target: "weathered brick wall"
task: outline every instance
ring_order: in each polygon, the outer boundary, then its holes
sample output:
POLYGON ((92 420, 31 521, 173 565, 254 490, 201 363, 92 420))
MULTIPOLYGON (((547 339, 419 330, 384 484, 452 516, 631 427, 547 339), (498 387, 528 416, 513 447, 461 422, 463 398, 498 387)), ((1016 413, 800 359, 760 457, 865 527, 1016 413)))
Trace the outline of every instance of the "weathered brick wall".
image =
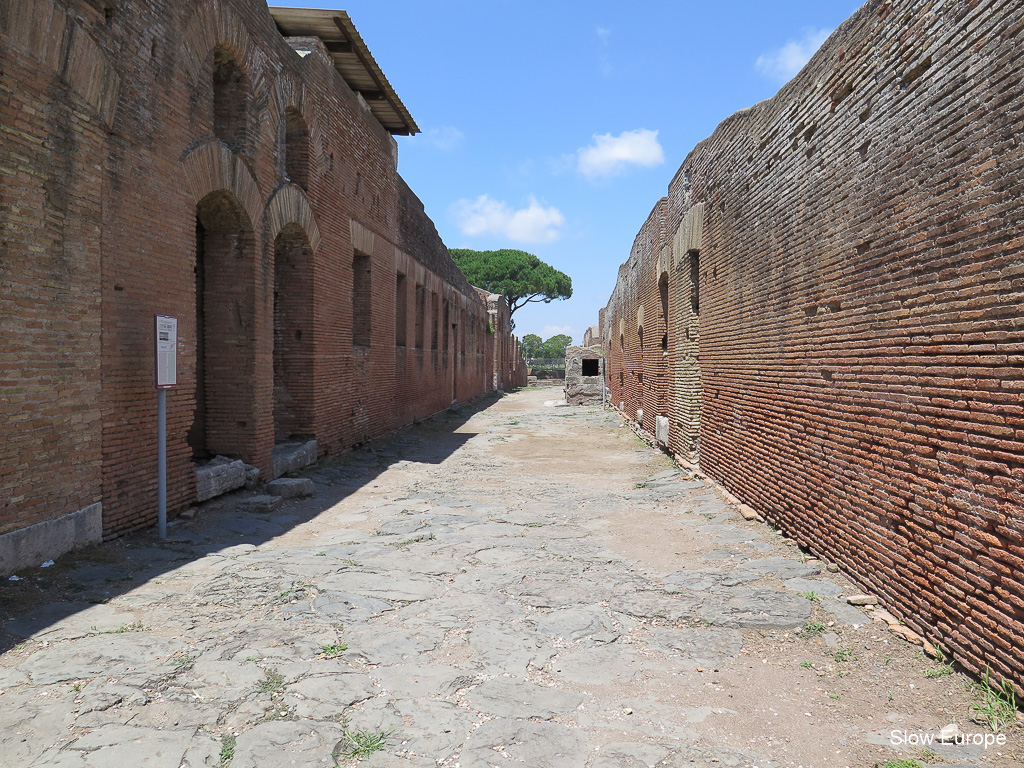
POLYGON ((521 341, 518 337, 513 336, 511 350, 510 349, 509 379, 513 388, 519 388, 527 386, 528 378, 528 369, 521 341))
POLYGON ((490 341, 493 351, 493 386, 495 390, 504 391, 526 385, 526 373, 525 360, 518 340, 511 332, 511 312, 505 297, 499 294, 494 294, 478 289, 487 304, 490 330, 490 341))
POLYGON ((117 90, 116 78, 83 29, 83 21, 45 3, 32 3, 30 9, 5 5, 0 12, 0 322, 0 534, 52 519, 55 509, 66 514, 96 503, 101 498, 100 339, 102 185, 96 170, 107 153, 111 90, 117 90))
POLYGON ((84 0, 9 0, 0 6, 0 138, 0 333, 0 534, 102 501, 106 537, 153 523, 156 515, 156 398, 153 384, 152 315, 159 312, 179 317, 178 386, 168 397, 169 508, 172 514, 195 501, 194 462, 217 452, 246 459, 270 476, 275 441, 316 438, 323 452, 336 452, 488 391, 492 379, 486 305, 453 264, 422 206, 397 174, 397 143, 340 77, 319 39, 283 38, 260 0, 134 0, 103 6, 84 0))
POLYGON ((938 640, 965 666, 1024 683, 1024 375, 1024 253, 1020 196, 1024 167, 1017 131, 1023 113, 1024 23, 1019 4, 988 1, 947 3, 872 0, 839 28, 803 71, 773 98, 729 118, 689 155, 670 185, 663 216, 656 207, 624 268, 603 319, 613 400, 632 412, 651 405, 663 402, 671 425, 670 446, 813 551, 835 560, 914 628, 938 640), (668 272, 670 380, 666 382, 636 336, 637 311, 651 323, 659 276, 668 272))

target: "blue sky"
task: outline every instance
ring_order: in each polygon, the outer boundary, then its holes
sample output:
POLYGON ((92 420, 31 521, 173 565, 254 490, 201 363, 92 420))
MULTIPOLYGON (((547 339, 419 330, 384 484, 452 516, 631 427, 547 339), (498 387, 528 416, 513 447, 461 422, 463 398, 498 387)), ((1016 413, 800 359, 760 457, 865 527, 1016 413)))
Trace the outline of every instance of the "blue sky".
POLYGON ((573 278, 574 296, 566 301, 530 305, 516 312, 517 335, 568 333, 578 343, 608 299, 637 231, 690 150, 730 114, 773 95, 800 67, 831 31, 860 7, 856 0, 724 0, 710 2, 635 0, 631 3, 557 0, 349 0, 341 4, 276 0, 272 4, 345 9, 423 132, 415 138, 399 137, 399 171, 418 195, 448 246, 479 249, 518 248, 534 253, 573 278))

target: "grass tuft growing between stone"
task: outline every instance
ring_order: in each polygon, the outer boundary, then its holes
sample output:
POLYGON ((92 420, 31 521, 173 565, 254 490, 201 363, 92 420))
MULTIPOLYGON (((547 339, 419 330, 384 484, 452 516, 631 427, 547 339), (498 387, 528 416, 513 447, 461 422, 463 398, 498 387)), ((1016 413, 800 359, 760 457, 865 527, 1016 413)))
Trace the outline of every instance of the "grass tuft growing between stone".
POLYGON ((799 633, 800 634, 805 637, 814 637, 822 635, 827 630, 827 626, 824 622, 816 621, 808 621, 799 633))
POLYGON ((224 768, 230 763, 234 756, 236 744, 236 737, 232 734, 225 734, 221 740, 220 761, 217 768, 224 768))
POLYGON ((1004 680, 1000 686, 991 681, 991 669, 987 666, 980 683, 975 684, 974 688, 979 700, 971 706, 985 719, 992 730, 997 732, 1017 722, 1017 707, 1015 690, 1012 683, 1008 680, 1004 680))
POLYGON ((347 643, 341 643, 326 645, 322 645, 320 654, 321 658, 329 659, 339 657, 346 651, 348 647, 347 643))
POLYGON ((839 647, 833 653, 833 659, 837 662, 845 662, 851 660, 854 656, 854 649, 850 647, 839 647))
POLYGON ((257 684, 257 691, 261 693, 283 693, 284 689, 284 678, 274 669, 269 669, 265 671, 265 678, 257 684))
POLYGON ((334 753, 334 758, 360 758, 369 756, 386 748, 388 738, 393 730, 389 729, 382 731, 361 730, 351 731, 346 730, 341 741, 337 746, 334 753))

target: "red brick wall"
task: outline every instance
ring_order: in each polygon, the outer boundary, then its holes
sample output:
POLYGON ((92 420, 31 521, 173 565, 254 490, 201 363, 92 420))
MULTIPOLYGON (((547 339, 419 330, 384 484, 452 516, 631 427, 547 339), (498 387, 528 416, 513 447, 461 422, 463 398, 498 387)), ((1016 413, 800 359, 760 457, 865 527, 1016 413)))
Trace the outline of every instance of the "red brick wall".
POLYGON ((66 514, 102 499, 106 537, 156 521, 156 398, 153 386, 152 315, 159 312, 179 317, 178 386, 168 396, 169 508, 172 514, 195 502, 194 454, 222 453, 254 463, 269 477, 274 441, 315 437, 326 454, 340 451, 490 390, 486 305, 453 264, 428 217, 397 173, 397 144, 337 74, 319 40, 282 38, 262 1, 208 0, 199 3, 119 2, 108 19, 87 0, 11 0, 0 12, 0 89, 3 95, 0 162, 0 361, 0 533, 66 514), (407 275, 406 340, 415 338, 415 285, 449 303, 448 347, 418 349, 396 345, 397 273, 407 275), (357 250, 370 258, 369 346, 353 345, 353 257, 357 250), (195 428, 195 414, 204 401, 206 418, 195 428))
POLYGON ((968 668, 1024 683, 1024 447, 1024 314, 1024 227, 1019 194, 1024 175, 1017 128, 1024 112, 1021 57, 1024 23, 1016 6, 989 1, 952 3, 938 12, 925 2, 869 2, 833 35, 806 69, 773 98, 729 118, 690 154, 670 185, 663 215, 657 208, 640 235, 603 317, 613 401, 644 409, 644 427, 653 433, 647 409, 662 407, 672 426, 670 445, 811 550, 834 559, 910 625, 936 639, 968 668), (637 308, 652 323, 661 271, 669 273, 669 381, 636 338, 637 308), (699 313, 692 310, 691 258, 699 258, 699 313), (699 413, 699 446, 688 427, 699 413), (619 350, 619 321, 625 326, 625 352, 619 350))
POLYGON ((76 72, 76 58, 90 52, 90 40, 64 12, 41 5, 34 15, 19 14, 17 6, 0 12, 0 318, 0 534, 80 509, 101 500, 100 394, 101 186, 96 169, 108 152, 104 73, 76 72))

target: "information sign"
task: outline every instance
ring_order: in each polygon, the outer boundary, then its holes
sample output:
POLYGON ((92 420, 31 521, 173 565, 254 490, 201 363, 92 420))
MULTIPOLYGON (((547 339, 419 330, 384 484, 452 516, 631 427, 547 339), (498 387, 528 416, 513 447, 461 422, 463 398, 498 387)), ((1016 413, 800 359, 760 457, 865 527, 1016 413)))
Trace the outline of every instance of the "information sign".
POLYGON ((157 314, 155 318, 155 355, 156 389, 163 389, 177 387, 176 370, 177 324, 177 317, 157 314))

